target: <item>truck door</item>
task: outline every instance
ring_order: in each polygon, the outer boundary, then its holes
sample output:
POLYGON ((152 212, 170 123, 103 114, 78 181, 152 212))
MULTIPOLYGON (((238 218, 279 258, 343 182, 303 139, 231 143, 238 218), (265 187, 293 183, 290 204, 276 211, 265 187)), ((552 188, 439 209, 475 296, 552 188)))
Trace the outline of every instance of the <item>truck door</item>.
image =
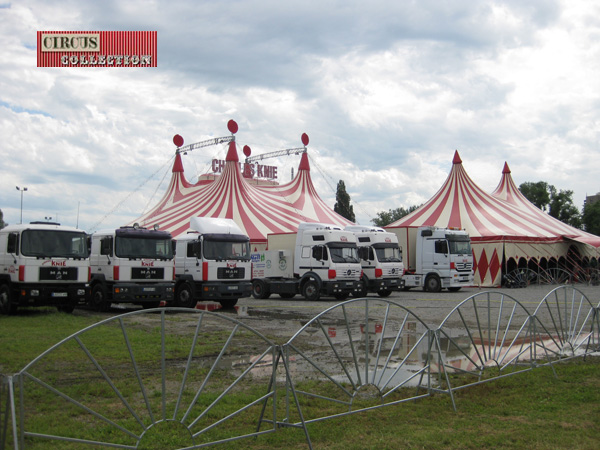
POLYGON ((434 241, 433 264, 433 269, 439 271, 443 270, 447 270, 449 266, 449 253, 448 242, 444 239, 438 239, 434 241))
POLYGON ((202 252, 202 245, 200 240, 191 240, 193 241, 188 241, 185 249, 184 268, 184 273, 188 274, 193 276, 194 280, 202 280, 202 258, 201 260, 202 252))

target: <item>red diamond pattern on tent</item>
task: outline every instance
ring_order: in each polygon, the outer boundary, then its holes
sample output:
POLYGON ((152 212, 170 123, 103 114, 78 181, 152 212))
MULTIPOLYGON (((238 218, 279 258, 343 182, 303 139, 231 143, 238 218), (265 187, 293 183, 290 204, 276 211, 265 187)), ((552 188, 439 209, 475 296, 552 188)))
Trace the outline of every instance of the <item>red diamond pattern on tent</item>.
POLYGON ((487 277, 488 266, 489 267, 486 253, 485 249, 483 249, 477 262, 477 267, 479 275, 482 281, 487 277))
POLYGON ((492 281, 492 284, 494 284, 499 274, 501 269, 501 265, 499 257, 497 252, 495 248, 490 261, 489 269, 492 281))

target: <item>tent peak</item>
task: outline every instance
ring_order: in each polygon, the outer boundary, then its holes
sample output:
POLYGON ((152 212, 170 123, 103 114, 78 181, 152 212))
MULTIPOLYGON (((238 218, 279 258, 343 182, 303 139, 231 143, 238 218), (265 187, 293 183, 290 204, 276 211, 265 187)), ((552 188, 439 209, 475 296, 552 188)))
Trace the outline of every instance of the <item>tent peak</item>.
POLYGON ((178 152, 177 151, 176 155, 172 171, 173 173, 178 172, 184 172, 183 166, 180 153, 178 152))
POLYGON ((502 172, 503 174, 507 174, 511 173, 511 172, 507 163, 508 162, 505 162, 504 167, 502 172))
POLYGON ((310 171, 310 167, 308 159, 308 156, 306 152, 304 152, 303 154, 302 152, 301 160, 298 168, 299 172, 301 170, 305 170, 310 171))
POLYGON ((229 147, 228 152, 226 157, 226 161, 230 161, 239 162, 239 158, 237 152, 235 140, 234 140, 229 143, 229 147))
POLYGON ((453 160, 453 164, 462 164, 462 161, 459 155, 458 150, 455 150, 455 152, 453 160))

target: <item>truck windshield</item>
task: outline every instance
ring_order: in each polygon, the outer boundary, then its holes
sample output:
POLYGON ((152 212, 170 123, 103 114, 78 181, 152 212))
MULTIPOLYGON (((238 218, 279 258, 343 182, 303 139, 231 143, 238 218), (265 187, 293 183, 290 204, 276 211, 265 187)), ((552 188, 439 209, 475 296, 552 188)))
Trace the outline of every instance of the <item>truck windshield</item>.
POLYGON ((121 236, 117 235, 115 242, 115 255, 120 258, 139 259, 161 259, 168 260, 173 258, 171 239, 165 238, 153 238, 145 236, 141 237, 121 236))
POLYGON ((24 230, 22 234, 21 243, 21 251, 24 256, 32 256, 44 258, 56 257, 81 259, 80 258, 88 258, 87 236, 84 232, 49 230, 24 230))
POLYGON ((248 240, 242 241, 235 241, 220 239, 208 239, 204 241, 204 249, 203 247, 204 258, 208 260, 214 260, 218 261, 225 260, 242 260, 246 261, 250 260, 250 249, 248 240))
POLYGON ((352 246, 336 244, 332 246, 331 242, 328 246, 330 253, 331 257, 331 261, 337 263, 359 263, 357 248, 356 246, 352 246))
POLYGON ((373 246, 375 250, 378 262, 402 262, 402 257, 401 252, 397 244, 396 244, 378 246, 376 245, 373 246))
POLYGON ((450 254, 470 254, 472 253, 470 241, 468 240, 448 240, 450 254))

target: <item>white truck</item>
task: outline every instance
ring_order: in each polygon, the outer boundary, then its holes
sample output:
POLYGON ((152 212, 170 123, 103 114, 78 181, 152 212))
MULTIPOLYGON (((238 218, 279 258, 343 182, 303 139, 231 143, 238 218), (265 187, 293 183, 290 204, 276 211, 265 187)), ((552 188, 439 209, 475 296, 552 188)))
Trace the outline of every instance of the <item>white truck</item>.
POLYGON ((409 228, 389 229, 398 235, 400 245, 403 250, 405 269, 404 279, 405 283, 405 290, 415 287, 422 287, 424 291, 438 292, 443 288, 453 291, 457 291, 466 286, 472 286, 474 282, 473 259, 470 238, 466 231, 458 228, 420 227, 416 228, 409 228))
POLYGON ((379 227, 354 225, 348 226, 344 229, 353 232, 356 236, 358 248, 358 255, 360 259, 363 273, 362 280, 362 290, 357 296, 364 297, 370 292, 376 293, 381 297, 387 297, 393 292, 404 288, 404 281, 402 277, 404 273, 404 265, 402 259, 402 254, 396 235, 379 227))
POLYGON ((211 300, 217 301, 225 308, 231 308, 236 305, 239 298, 251 296, 251 268, 249 238, 232 219, 200 217, 190 218, 190 232, 176 239, 175 258, 175 271, 176 277, 175 306, 194 308, 198 301, 211 300))
POLYGON ((174 271, 172 237, 169 232, 141 227, 137 223, 132 226, 126 226, 111 230, 99 231, 92 234, 90 261, 91 272, 89 304, 98 311, 107 311, 113 303, 131 303, 141 305, 145 308, 152 308, 160 306, 161 302, 169 302, 173 300, 174 286, 174 271))
POLYGON ((35 306, 56 306, 60 311, 72 312, 77 303, 85 301, 87 284, 89 280, 89 257, 87 241, 88 236, 83 230, 50 222, 34 222, 26 224, 8 226, 0 230, 0 314, 13 314, 18 307, 35 306))
POLYGON ((255 298, 263 299, 277 293, 283 298, 291 298, 300 293, 306 300, 315 301, 322 295, 334 296, 337 300, 342 300, 361 291, 362 287, 361 276, 362 269, 358 259, 356 238, 353 232, 347 231, 336 225, 313 223, 300 223, 296 233, 268 234, 267 239, 267 251, 252 253, 253 270, 252 293, 255 298))

